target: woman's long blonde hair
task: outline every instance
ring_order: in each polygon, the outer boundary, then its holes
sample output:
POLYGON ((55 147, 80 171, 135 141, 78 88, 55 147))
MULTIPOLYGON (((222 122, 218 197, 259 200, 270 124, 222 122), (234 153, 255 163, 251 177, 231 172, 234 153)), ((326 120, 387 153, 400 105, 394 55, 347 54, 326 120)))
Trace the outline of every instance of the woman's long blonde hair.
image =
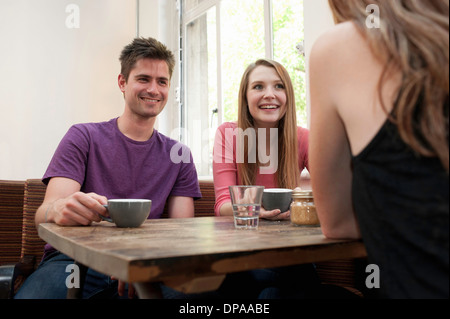
POLYGON ((400 135, 404 142, 421 155, 428 157, 438 157, 447 172, 449 171, 449 69, 449 0, 385 0, 381 1, 367 0, 328 0, 336 23, 352 20, 368 41, 374 54, 383 61, 388 61, 379 82, 378 89, 381 97, 381 88, 384 81, 393 69, 400 69, 402 73, 402 81, 393 110, 389 116, 390 120, 397 125, 400 135), (379 7, 380 28, 369 28, 365 25, 370 12, 366 12, 366 8, 373 3, 379 7))
MULTIPOLYGON (((278 167, 276 173, 278 187, 293 189, 299 185, 300 178, 298 152, 296 111, 295 96, 291 79, 286 69, 278 62, 266 59, 260 59, 248 66, 243 75, 240 85, 238 105, 238 127, 244 131, 248 128, 255 128, 254 122, 249 110, 247 98, 247 92, 249 84, 249 76, 256 67, 263 66, 274 68, 283 83, 286 93, 286 113, 279 122, 278 129, 278 167)), ((258 160, 254 163, 248 163, 248 153, 250 148, 257 152, 257 142, 256 145, 244 147, 244 163, 237 163, 238 173, 240 177, 239 183, 245 185, 253 185, 256 179, 257 171, 259 164, 258 160)))

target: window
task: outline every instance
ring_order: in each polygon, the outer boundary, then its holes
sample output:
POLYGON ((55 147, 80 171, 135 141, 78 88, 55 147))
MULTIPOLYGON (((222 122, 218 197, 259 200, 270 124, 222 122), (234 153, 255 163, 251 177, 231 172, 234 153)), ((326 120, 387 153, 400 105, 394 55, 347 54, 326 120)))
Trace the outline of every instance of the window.
POLYGON ((212 150, 216 129, 223 121, 237 121, 237 106, 239 86, 242 75, 247 66, 259 58, 270 58, 282 63, 288 70, 293 81, 296 97, 298 124, 305 127, 307 122, 306 107, 305 66, 304 56, 297 48, 304 40, 303 17, 303 0, 181 0, 181 93, 181 127, 184 129, 180 139, 191 148, 199 175, 212 175, 212 150))

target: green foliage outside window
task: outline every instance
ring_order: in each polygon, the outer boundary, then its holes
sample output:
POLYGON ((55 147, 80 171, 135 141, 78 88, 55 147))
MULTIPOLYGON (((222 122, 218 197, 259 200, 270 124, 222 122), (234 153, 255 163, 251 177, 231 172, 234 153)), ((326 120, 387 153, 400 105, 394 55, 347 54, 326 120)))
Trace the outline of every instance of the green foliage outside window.
MULTIPOLYGON (((228 0, 222 2, 222 58, 223 73, 222 77, 224 108, 224 121, 235 121, 237 117, 237 99, 241 77, 248 64, 259 58, 265 57, 264 24, 264 9, 263 2, 259 0, 228 0)), ((288 71, 293 82, 296 99, 297 115, 298 124, 305 127, 307 122, 306 103, 305 58, 296 50, 296 45, 304 40, 303 13, 303 0, 273 0, 273 27, 274 59, 284 65, 288 71)))

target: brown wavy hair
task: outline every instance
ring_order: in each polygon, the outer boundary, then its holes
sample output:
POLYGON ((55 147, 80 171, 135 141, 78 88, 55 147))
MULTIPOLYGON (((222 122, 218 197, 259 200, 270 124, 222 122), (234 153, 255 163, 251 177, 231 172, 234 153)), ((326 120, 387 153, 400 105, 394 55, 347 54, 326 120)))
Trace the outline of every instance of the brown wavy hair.
MULTIPOLYGON (((296 115, 296 111, 295 96, 291 79, 286 69, 279 63, 275 61, 267 59, 260 59, 248 66, 243 75, 241 80, 239 92, 238 107, 238 127, 244 131, 248 128, 255 128, 254 122, 249 110, 247 98, 247 94, 249 83, 249 76, 256 67, 263 66, 274 68, 283 83, 286 93, 286 112, 282 119, 280 119, 278 127, 278 167, 276 173, 278 187, 293 189, 299 185, 300 177, 298 162, 297 122, 296 115)), ((245 185, 254 185, 257 172, 259 165, 258 159, 255 163, 248 163, 248 150, 253 147, 257 154, 257 142, 256 145, 250 145, 244 148, 244 163, 237 163, 238 172, 240 177, 239 183, 245 185)), ((244 140, 238 138, 238 143, 244 140)))
POLYGON ((449 31, 449 0, 328 0, 336 23, 347 21, 352 21, 367 40, 375 56, 387 62, 378 85, 378 91, 381 97, 381 88, 384 81, 389 76, 391 71, 398 70, 402 71, 402 81, 393 110, 389 115, 389 119, 397 125, 401 138, 415 151, 423 156, 430 157, 438 157, 446 171, 449 172, 449 31), (366 7, 371 4, 375 4, 379 7, 380 28, 367 28, 366 20, 371 12, 366 12, 366 7))

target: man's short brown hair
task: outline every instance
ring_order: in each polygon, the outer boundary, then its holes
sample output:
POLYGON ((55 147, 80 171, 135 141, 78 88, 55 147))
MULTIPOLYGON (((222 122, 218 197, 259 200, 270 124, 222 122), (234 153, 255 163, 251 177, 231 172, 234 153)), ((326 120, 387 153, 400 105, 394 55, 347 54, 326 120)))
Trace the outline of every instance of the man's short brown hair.
POLYGON ((132 43, 126 46, 122 51, 119 59, 121 63, 121 73, 125 78, 127 82, 128 80, 129 74, 139 59, 147 58, 151 59, 162 60, 168 64, 170 79, 173 73, 175 63, 175 59, 173 53, 168 49, 166 45, 151 37, 147 38, 139 37, 141 38, 135 38, 132 43))

